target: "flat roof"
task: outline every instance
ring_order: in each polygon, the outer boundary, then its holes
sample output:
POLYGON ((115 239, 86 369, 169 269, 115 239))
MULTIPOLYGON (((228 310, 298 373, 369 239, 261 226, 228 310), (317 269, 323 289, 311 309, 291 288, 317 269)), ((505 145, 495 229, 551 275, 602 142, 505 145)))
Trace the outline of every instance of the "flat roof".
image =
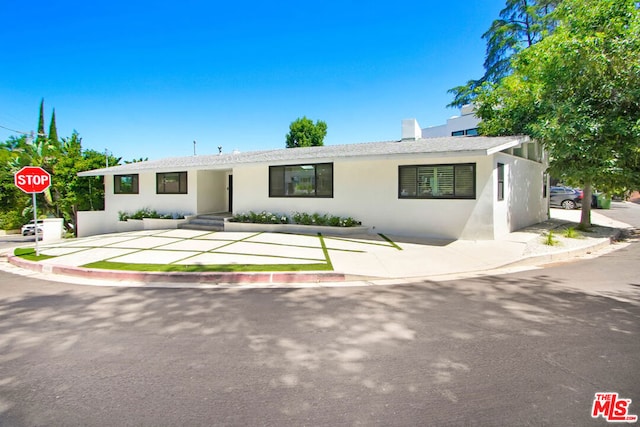
POLYGON ((235 166, 247 164, 279 164, 285 162, 326 162, 338 159, 359 159, 395 157, 409 155, 446 156, 486 156, 521 144, 530 140, 527 136, 486 137, 481 136, 458 136, 454 137, 440 137, 411 140, 377 142, 278 149, 222 154, 202 155, 175 157, 138 162, 81 172, 78 176, 96 176, 134 173, 150 171, 201 170, 229 169, 235 166))

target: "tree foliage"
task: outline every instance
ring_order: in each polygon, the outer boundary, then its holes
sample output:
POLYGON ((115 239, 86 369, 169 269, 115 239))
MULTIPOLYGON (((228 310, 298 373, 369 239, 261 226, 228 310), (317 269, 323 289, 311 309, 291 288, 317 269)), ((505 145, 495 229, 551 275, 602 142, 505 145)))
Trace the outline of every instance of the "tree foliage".
MULTIPOLYGON (((527 134, 541 142, 550 154, 550 173, 566 182, 584 187, 584 200, 590 201, 592 185, 607 192, 640 187, 640 60, 640 12, 635 0, 565 0, 552 14, 557 23, 555 31, 538 43, 516 54, 512 62, 513 73, 494 84, 485 83, 478 92, 478 115, 482 120, 480 128, 482 134, 497 135, 520 133, 527 134)), ((581 226, 590 226, 590 203, 583 203, 581 226)))
MULTIPOLYGON (((48 138, 42 131, 34 141, 25 135, 18 138, 12 137, 0 145, 0 228, 5 229, 18 228, 33 217, 31 196, 18 189, 14 183, 14 174, 24 166, 40 166, 52 174, 52 184, 47 191, 36 195, 38 211, 36 215, 40 217, 53 216, 62 217, 70 229, 75 229, 77 210, 104 210, 104 177, 77 177, 78 172, 104 167, 106 163, 105 154, 92 150, 83 150, 78 133, 74 131, 71 137, 58 140, 54 112, 48 138)), ((117 165, 121 159, 109 155, 109 165, 117 165)), ((40 117, 43 117, 43 101, 40 106, 40 117)), ((44 121, 38 125, 44 129, 44 121)))
POLYGON ((290 130, 286 137, 286 147, 289 148, 315 146, 322 146, 327 132, 327 124, 323 121, 317 120, 315 124, 305 116, 303 118, 299 118, 290 124, 290 130))
POLYGON ((550 12, 554 10, 560 0, 507 0, 505 7, 500 13, 499 18, 493 21, 490 27, 482 36, 487 42, 484 66, 485 74, 478 80, 469 80, 466 84, 452 88, 448 92, 454 94, 454 99, 448 106, 458 108, 473 101, 476 96, 477 89, 485 83, 496 83, 512 72, 511 60, 512 56, 541 40, 547 34, 553 30, 555 23, 550 17, 550 12))

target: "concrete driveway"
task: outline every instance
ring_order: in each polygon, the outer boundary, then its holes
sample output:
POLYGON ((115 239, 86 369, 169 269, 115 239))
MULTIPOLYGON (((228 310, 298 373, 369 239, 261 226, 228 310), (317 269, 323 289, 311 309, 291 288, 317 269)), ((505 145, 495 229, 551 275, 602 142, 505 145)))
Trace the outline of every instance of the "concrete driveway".
POLYGON ((564 239, 559 231, 565 226, 579 221, 580 211, 554 210, 550 221, 510 234, 499 240, 488 241, 413 239, 377 234, 353 236, 328 236, 274 233, 236 232, 214 232, 176 229, 172 230, 150 230, 103 235, 40 244, 41 254, 52 257, 38 262, 29 262, 13 257, 11 263, 46 273, 60 273, 146 283, 186 281, 201 283, 267 282, 271 283, 353 281, 372 283, 389 283, 398 279, 427 277, 431 280, 488 271, 498 268, 523 264, 532 265, 576 257, 610 244, 610 238, 629 225, 615 221, 598 212, 593 213, 593 224, 600 224, 594 232, 577 239, 564 239), (153 265, 206 266, 212 268, 228 266, 253 266, 253 271, 277 269, 285 264, 305 271, 290 274, 226 273, 211 274, 195 273, 184 276, 151 273, 144 275, 108 270, 110 263, 123 263, 145 266, 153 271, 153 265), (542 235, 552 229, 556 231, 557 246, 543 245, 542 235), (94 268, 96 262, 102 263, 99 269, 94 268))

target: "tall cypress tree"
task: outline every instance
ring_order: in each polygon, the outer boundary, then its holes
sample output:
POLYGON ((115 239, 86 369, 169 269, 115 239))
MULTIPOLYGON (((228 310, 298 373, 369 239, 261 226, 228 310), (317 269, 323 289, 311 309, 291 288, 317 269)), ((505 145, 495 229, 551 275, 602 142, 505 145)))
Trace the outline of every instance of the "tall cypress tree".
POLYGON ((38 128, 37 132, 36 141, 39 142, 44 139, 46 139, 44 120, 44 99, 41 100, 39 115, 38 128))
POLYGON ((49 131, 49 140, 55 143, 58 143, 59 140, 58 137, 56 122, 55 109, 53 109, 52 117, 51 119, 49 131))

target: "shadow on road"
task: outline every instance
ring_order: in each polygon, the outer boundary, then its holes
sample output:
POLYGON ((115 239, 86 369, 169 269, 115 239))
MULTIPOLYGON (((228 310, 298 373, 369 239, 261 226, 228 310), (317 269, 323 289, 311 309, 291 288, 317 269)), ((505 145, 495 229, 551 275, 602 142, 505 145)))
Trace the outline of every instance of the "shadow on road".
POLYGON ((0 372, 0 415, 21 425, 56 424, 63 404, 67 422, 89 425, 132 423, 146 411, 161 413, 164 424, 190 424, 207 420, 227 424, 260 423, 259 413, 272 424, 334 424, 337 418, 348 424, 397 424, 398 416, 438 424, 484 418, 470 403, 487 398, 510 400, 518 383, 519 404, 508 412, 514 421, 535 419, 542 423, 585 423, 548 411, 548 395, 569 395, 562 405, 584 414, 588 423, 588 407, 593 396, 594 368, 601 368, 617 392, 638 400, 637 389, 625 389, 625 371, 611 366, 628 366, 637 351, 640 320, 639 300, 626 303, 556 287, 562 282, 542 273, 527 280, 506 276, 477 278, 455 283, 426 282, 394 287, 238 290, 206 290, 86 288, 52 284, 51 294, 40 290, 22 291, 16 283, 13 295, 0 299, 0 345, 3 368, 0 372), (538 372, 556 371, 554 383, 541 378, 538 372), (592 343, 586 337, 606 337, 610 344, 592 343))

